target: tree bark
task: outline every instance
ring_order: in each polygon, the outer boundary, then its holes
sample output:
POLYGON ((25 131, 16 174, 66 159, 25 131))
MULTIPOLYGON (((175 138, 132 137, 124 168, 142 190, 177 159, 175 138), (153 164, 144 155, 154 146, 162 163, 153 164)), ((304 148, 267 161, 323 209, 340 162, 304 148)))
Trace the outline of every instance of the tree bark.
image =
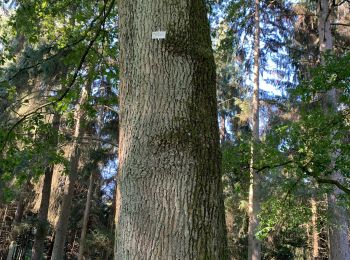
POLYGON ((317 202, 315 197, 313 196, 311 199, 312 220, 312 243, 313 259, 317 260, 318 258, 319 260, 319 240, 318 223, 317 218, 318 220, 317 213, 317 202))
POLYGON ((220 166, 219 135, 217 117, 215 67, 211 44, 209 25, 204 0, 157 1, 119 0, 121 77, 120 94, 120 133, 119 168, 116 204, 116 226, 115 259, 227 259, 227 243, 220 166), (166 30, 166 39, 152 39, 152 31, 166 30))
POLYGON ((82 260, 83 258, 84 249, 86 236, 87 230, 87 225, 88 223, 90 210, 92 195, 94 181, 94 177, 92 172, 90 175, 89 182, 89 184, 87 196, 86 201, 84 215, 83 219, 83 223, 80 240, 79 247, 79 251, 78 260, 82 260))
POLYGON ((259 72, 260 68, 260 8, 260 0, 255 0, 255 23, 254 46, 254 61, 253 80, 254 86, 253 90, 252 113, 252 141, 251 150, 250 173, 249 198, 248 213, 249 218, 248 235, 248 260, 257 260, 261 259, 261 242, 256 238, 256 234, 258 226, 259 226, 258 213, 260 209, 260 178, 257 173, 254 169, 254 165, 256 154, 256 150, 255 146, 259 141, 259 82, 260 76, 259 72))
POLYGON ((329 0, 318 0, 318 22, 319 44, 319 49, 321 54, 327 51, 331 51, 333 48, 333 38, 331 30, 331 26, 330 19, 332 15, 331 13, 332 11, 329 6, 329 0))
MULTIPOLYGON (((48 230, 49 223, 48 222, 48 215, 49 205, 51 193, 51 188, 54 165, 49 165, 46 169, 43 182, 41 197, 41 201, 38 216, 38 223, 36 229, 34 244, 32 250, 32 255, 31 260, 40 260, 43 256, 45 240, 48 230)), ((60 114, 56 113, 53 118, 53 132, 54 130, 53 137, 52 146, 57 148, 58 142, 58 136, 60 121, 60 114)))
MULTIPOLYGON (((346 210, 344 207, 337 205, 337 197, 343 193, 339 188, 335 187, 333 192, 330 193, 328 197, 328 210, 330 218, 329 234, 329 247, 330 259, 337 260, 350 259, 350 252, 348 234, 348 215, 346 210)), ((319 0, 318 5, 318 26, 320 46, 320 53, 323 55, 326 51, 332 51, 333 47, 333 38, 331 28, 331 23, 330 19, 333 11, 328 4, 330 4, 328 0, 319 0)), ((332 89, 326 93, 326 111, 330 105, 332 110, 336 111, 337 107, 336 89, 332 89)), ((343 175, 339 172, 333 172, 330 178, 341 183, 343 182, 343 175)), ((332 164, 334 165, 337 155, 336 153, 332 155, 332 164)), ((321 57, 322 62, 322 56, 321 57)))
POLYGON ((65 188, 62 205, 60 211, 60 215, 57 223, 55 237, 54 245, 52 255, 52 260, 60 260, 64 259, 64 251, 71 209, 72 200, 74 192, 74 188, 75 182, 77 178, 78 172, 78 164, 80 156, 80 150, 78 144, 78 140, 80 140, 83 135, 83 127, 82 122, 84 118, 84 110, 80 107, 88 100, 88 93, 86 87, 83 87, 81 94, 80 100, 76 107, 75 120, 75 128, 70 154, 70 162, 68 183, 65 188))

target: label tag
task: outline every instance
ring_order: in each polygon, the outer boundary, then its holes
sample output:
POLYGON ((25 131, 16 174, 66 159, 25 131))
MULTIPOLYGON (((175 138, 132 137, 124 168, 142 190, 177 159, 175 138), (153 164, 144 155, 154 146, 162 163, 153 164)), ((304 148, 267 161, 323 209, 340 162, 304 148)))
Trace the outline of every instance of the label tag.
POLYGON ((166 37, 166 31, 154 31, 156 32, 152 32, 152 39, 165 39, 166 37))

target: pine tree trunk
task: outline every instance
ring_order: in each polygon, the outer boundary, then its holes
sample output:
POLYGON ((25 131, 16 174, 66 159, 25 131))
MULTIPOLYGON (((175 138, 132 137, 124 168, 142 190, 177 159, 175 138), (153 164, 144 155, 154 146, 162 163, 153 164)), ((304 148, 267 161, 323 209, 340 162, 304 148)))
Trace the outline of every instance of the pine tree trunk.
POLYGON ((252 113, 252 141, 251 150, 250 173, 249 198, 248 215, 249 215, 248 238, 248 260, 257 260, 261 259, 261 245, 260 241, 256 238, 256 234, 259 223, 258 218, 258 213, 260 209, 260 182, 259 177, 254 169, 254 163, 256 155, 256 150, 255 145, 259 140, 259 78, 260 61, 259 63, 260 55, 260 0, 255 0, 255 24, 254 47, 254 63, 253 80, 254 86, 253 90, 252 113))
POLYGON ((210 32, 204 0, 152 1, 130 0, 119 0, 121 77, 120 94, 120 134, 119 167, 116 209, 116 234, 115 259, 227 259, 227 246, 220 166, 219 137, 217 117, 215 67, 211 45, 210 32), (166 30, 166 39, 152 39, 152 31, 166 30))
POLYGON ((86 236, 87 231, 87 227, 89 216, 91 203, 93 187, 94 182, 94 178, 93 173, 91 173, 89 181, 89 184, 87 196, 85 207, 84 215, 83 219, 83 223, 80 240, 79 247, 79 251, 78 260, 82 260, 83 258, 84 249, 86 236))
MULTIPOLYGON (((342 193, 336 186, 333 192, 328 197, 328 210, 330 218, 329 237, 329 247, 330 259, 335 260, 339 260, 350 259, 350 252, 348 234, 348 215, 346 210, 344 207, 337 205, 337 197, 342 193)), ((320 47, 320 51, 321 55, 328 51, 332 51, 333 47, 333 39, 330 20, 333 11, 329 6, 329 0, 319 0, 318 7, 318 24, 320 47)), ((333 110, 337 109, 336 89, 333 89, 328 91, 326 97, 326 110, 330 104, 333 110)), ((335 172, 329 177, 341 183, 343 182, 343 178, 342 174, 338 172, 335 172)), ((332 154, 332 165, 336 160, 337 154, 332 154)))
POLYGON ((74 192, 74 186, 77 178, 78 164, 80 156, 80 150, 78 145, 78 141, 83 135, 83 129, 82 122, 85 114, 81 106, 83 104, 87 101, 88 93, 85 86, 82 90, 80 100, 76 108, 75 119, 75 128, 70 154, 70 162, 68 183, 65 188, 62 205, 60 211, 60 215, 57 224, 56 228, 54 245, 52 255, 52 260, 60 260, 64 259, 64 251, 68 227, 72 201, 74 192))
MULTIPOLYGON (((36 232, 35 236, 34 243, 32 250, 32 255, 31 260, 38 260, 42 259, 44 250, 44 246, 49 224, 48 221, 48 215, 49 205, 51 193, 51 187, 54 165, 50 165, 45 172, 42 189, 41 197, 41 201, 38 216, 38 223, 36 228, 36 232)), ((54 139, 52 143, 52 147, 57 147, 58 141, 58 134, 60 122, 60 115, 57 113, 54 115, 52 123, 53 123, 54 139)))
POLYGON ((319 260, 319 237, 317 215, 317 202, 314 196, 311 199, 312 220, 312 243, 313 259, 317 260, 318 258, 319 260))

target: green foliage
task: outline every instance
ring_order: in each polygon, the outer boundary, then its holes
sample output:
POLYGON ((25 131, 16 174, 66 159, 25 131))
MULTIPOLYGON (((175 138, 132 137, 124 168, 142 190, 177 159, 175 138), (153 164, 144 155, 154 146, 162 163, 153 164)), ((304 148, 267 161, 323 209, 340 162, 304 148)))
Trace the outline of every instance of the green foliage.
POLYGON ((301 97, 302 100, 308 103, 313 103, 315 95, 323 94, 332 89, 337 89, 339 96, 339 101, 347 105, 349 104, 350 78, 349 79, 350 71, 349 63, 350 61, 350 52, 341 56, 326 54, 324 58, 324 63, 310 70, 312 76, 310 80, 306 80, 299 85, 297 89, 292 92, 293 95, 301 97))
MULTIPOLYGON (((270 119, 269 129, 263 135, 260 142, 255 145, 257 151, 255 161, 254 168, 262 178, 262 208, 259 216, 260 224, 257 235, 263 242, 263 254, 265 259, 293 259, 295 248, 304 248, 307 241, 305 226, 311 219, 310 199, 313 192, 321 196, 333 190, 334 186, 325 184, 321 181, 329 179, 331 174, 337 171, 343 175, 344 180, 341 184, 349 189, 350 149, 347 141, 350 130, 350 116, 349 112, 350 98, 350 53, 339 56, 327 54, 324 58, 324 63, 310 70, 312 76, 307 80, 301 82, 291 93, 290 100, 280 105, 278 99, 274 105, 279 108, 294 107, 290 112, 276 113, 270 119), (335 107, 331 94, 336 93, 338 105, 335 107), (316 192, 315 185, 318 181, 320 186, 316 192)), ((248 168, 250 157, 250 138, 249 133, 240 137, 232 143, 223 144, 223 163, 224 181, 227 211, 234 210, 238 212, 246 207, 237 207, 247 199, 248 175, 248 168)), ((347 207, 349 200, 349 193, 339 196, 340 204, 347 207)), ((322 221, 326 222, 326 216, 319 216, 322 221)), ((240 219, 236 216, 234 220, 240 224, 240 219)))
POLYGON ((87 248, 93 249, 93 251, 97 252, 101 251, 108 252, 112 252, 113 246, 113 238, 114 234, 110 230, 104 229, 94 229, 91 234, 88 235, 87 240, 87 248))
POLYGON ((260 215, 260 224, 259 231, 257 235, 259 239, 263 239, 267 238, 270 234, 276 233, 275 236, 279 236, 279 232, 280 233, 286 232, 286 230, 294 232, 296 234, 300 233, 301 228, 304 223, 308 222, 311 216, 311 212, 310 207, 306 204, 299 198, 292 194, 283 193, 285 194, 279 200, 276 193, 272 196, 263 203, 262 208, 260 215))
MULTIPOLYGON (((43 173, 46 166, 52 164, 67 164, 61 152, 57 152, 55 147, 50 146, 52 129, 44 114, 56 111, 66 118, 67 126, 73 126, 73 111, 79 96, 81 86, 100 78, 108 78, 113 84, 117 84, 118 69, 114 61, 118 54, 116 29, 114 21, 115 13, 115 7, 107 14, 107 10, 112 1, 84 2, 61 1, 51 2, 45 0, 31 1, 17 1, 16 10, 1 18, 0 41, 1 64, 0 69, 0 93, 2 100, 7 101, 1 103, 0 117, 5 124, 0 124, 0 143, 3 159, 0 163, 0 178, 5 182, 10 182, 13 177, 18 183, 22 183, 28 178, 36 178, 43 173), (12 113, 27 104, 33 106, 30 99, 22 99, 23 93, 35 93, 38 89, 38 82, 40 82, 42 92, 35 98, 38 104, 47 102, 53 104, 37 111, 22 120, 20 115, 12 113)), ((93 120, 97 118, 97 100, 91 100, 81 107, 86 110, 88 119, 93 120)), ((109 99, 101 97, 101 104, 115 106, 109 99)), ((65 142, 61 134, 60 142, 65 142)))

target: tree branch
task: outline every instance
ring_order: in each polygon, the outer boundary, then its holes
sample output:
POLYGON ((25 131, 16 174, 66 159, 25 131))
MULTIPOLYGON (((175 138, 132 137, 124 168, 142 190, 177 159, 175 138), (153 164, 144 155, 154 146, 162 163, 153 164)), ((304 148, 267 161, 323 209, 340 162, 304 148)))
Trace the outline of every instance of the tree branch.
POLYGON ((329 179, 325 179, 317 177, 314 177, 318 183, 331 184, 332 184, 336 186, 341 190, 346 193, 350 195, 350 189, 345 186, 339 182, 335 180, 329 179))
POLYGON ((253 166, 254 171, 255 169, 257 174, 258 173, 266 169, 272 169, 283 166, 293 163, 294 163, 294 160, 289 160, 278 164, 272 165, 267 165, 263 166, 260 168, 254 168, 253 166))
POLYGON ((342 26, 350 26, 350 24, 340 23, 331 23, 331 25, 332 25, 339 26, 337 25, 342 26))
POLYGON ((322 178, 318 176, 314 173, 308 170, 306 165, 301 165, 299 164, 300 169, 301 169, 309 176, 313 177, 318 183, 323 184, 332 184, 336 186, 341 190, 347 194, 350 195, 350 188, 349 188, 342 184, 338 181, 330 179, 322 178))
POLYGON ((21 118, 14 124, 12 126, 7 133, 4 141, 1 148, 1 152, 2 152, 6 145, 9 137, 12 131, 19 125, 29 117, 31 116, 43 108, 44 108, 50 105, 56 104, 60 101, 62 101, 72 88, 80 71, 82 68, 88 54, 93 45, 97 39, 102 29, 102 25, 104 24, 114 5, 115 1, 116 0, 112 0, 108 9, 105 15, 104 15, 94 36, 90 41, 82 56, 74 73, 71 81, 65 90, 61 95, 60 97, 53 101, 48 102, 41 105, 25 115, 21 118))

